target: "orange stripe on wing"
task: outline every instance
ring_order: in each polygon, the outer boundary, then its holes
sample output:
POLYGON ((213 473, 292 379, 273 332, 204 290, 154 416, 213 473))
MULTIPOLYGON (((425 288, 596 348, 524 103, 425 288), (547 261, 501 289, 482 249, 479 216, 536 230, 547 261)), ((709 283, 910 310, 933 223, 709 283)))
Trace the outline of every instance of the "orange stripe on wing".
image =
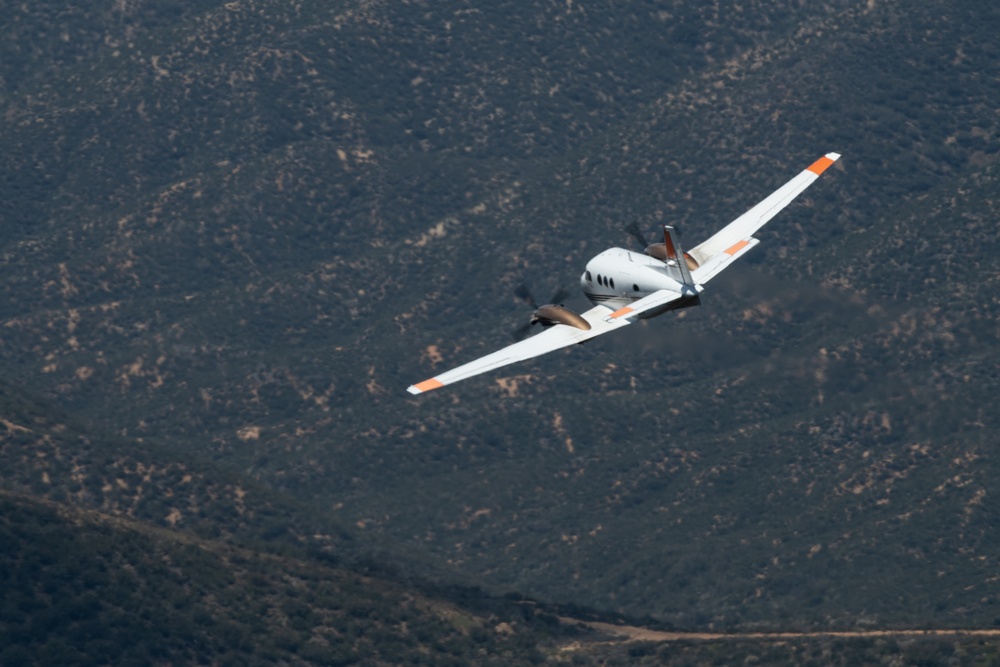
POLYGON ((726 253, 730 255, 734 255, 748 245, 749 245, 749 241, 745 240, 741 240, 735 244, 724 251, 726 253))
POLYGON ((614 312, 611 316, 613 318, 619 318, 627 315, 635 310, 630 307, 624 307, 614 312))
POLYGON ((822 156, 806 169, 818 175, 822 174, 834 161, 826 156, 822 156))
POLYGON ((416 389, 421 390, 419 391, 424 392, 439 388, 444 386, 444 384, 436 379, 433 378, 414 385, 416 389))

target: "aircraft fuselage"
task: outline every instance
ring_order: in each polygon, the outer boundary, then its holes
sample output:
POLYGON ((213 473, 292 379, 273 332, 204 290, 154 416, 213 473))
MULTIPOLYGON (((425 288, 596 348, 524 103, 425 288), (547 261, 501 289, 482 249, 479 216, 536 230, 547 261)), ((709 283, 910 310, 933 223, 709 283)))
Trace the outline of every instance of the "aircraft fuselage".
POLYGON ((666 290, 682 294, 688 291, 693 298, 699 293, 670 276, 664 262, 643 254, 616 247, 606 250, 593 258, 587 263, 586 268, 580 279, 580 285, 586 297, 595 305, 602 304, 614 309, 622 308, 657 291, 666 290))

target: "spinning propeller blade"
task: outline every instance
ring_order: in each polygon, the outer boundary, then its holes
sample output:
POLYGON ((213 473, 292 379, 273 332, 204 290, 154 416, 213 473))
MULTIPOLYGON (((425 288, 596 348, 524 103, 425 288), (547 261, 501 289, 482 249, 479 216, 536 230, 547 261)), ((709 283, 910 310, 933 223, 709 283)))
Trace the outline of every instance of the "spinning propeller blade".
POLYGON ((639 225, 635 222, 631 222, 624 230, 637 240, 641 247, 645 248, 650 244, 640 230, 639 225))
MULTIPOLYGON (((540 307, 529 288, 524 283, 515 288, 514 292, 515 296, 529 304, 536 312, 540 307)), ((510 333, 516 341, 523 340, 526 336, 531 327, 537 320, 533 317, 531 320, 520 326, 510 333)), ((570 291, 565 287, 560 287, 553 295, 548 303, 558 305, 570 295, 570 291)))

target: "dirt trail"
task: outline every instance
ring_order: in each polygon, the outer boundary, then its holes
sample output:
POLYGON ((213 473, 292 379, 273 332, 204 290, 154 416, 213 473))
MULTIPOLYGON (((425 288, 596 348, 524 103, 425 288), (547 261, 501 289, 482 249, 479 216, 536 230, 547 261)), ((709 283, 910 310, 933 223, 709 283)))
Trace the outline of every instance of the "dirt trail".
POLYGON ((662 642, 690 640, 710 641, 729 640, 772 640, 776 641, 807 638, 831 638, 928 637, 1000 637, 1000 629, 940 629, 918 630, 868 630, 846 631, 716 633, 708 632, 686 632, 660 631, 634 626, 617 625, 608 623, 580 621, 575 619, 561 618, 563 623, 583 625, 606 634, 616 635, 624 641, 639 641, 662 642))

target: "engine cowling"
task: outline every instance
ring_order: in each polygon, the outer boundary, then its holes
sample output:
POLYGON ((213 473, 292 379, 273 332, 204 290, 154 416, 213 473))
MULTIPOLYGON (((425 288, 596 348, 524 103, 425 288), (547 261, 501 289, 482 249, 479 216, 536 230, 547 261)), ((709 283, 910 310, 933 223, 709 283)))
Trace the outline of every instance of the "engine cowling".
POLYGON ((541 323, 544 326, 550 326, 554 324, 559 323, 586 331, 591 329, 591 325, 580 315, 561 305, 548 304, 542 306, 535 310, 532 316, 531 324, 541 323))
MULTIPOLYGON (((649 256, 664 262, 668 261, 668 251, 665 243, 657 243, 648 245, 643 252, 649 256)), ((689 270, 693 271, 700 265, 695 259, 685 252, 684 256, 689 270)))

